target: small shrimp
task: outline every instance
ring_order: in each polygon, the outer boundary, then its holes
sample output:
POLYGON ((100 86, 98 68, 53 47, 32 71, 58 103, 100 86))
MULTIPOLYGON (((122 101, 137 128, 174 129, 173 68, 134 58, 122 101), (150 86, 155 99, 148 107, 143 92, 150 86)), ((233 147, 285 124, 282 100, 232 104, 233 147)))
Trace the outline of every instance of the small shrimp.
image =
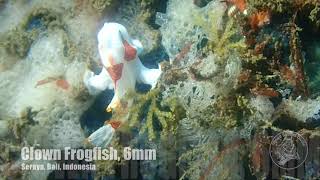
POLYGON ((60 88, 64 90, 68 90, 70 86, 70 84, 66 80, 59 77, 50 77, 46 78, 42 80, 37 81, 36 85, 35 86, 36 89, 39 85, 40 86, 53 82, 55 82, 55 85, 60 88))
POLYGON ((49 77, 47 78, 46 78, 42 80, 37 81, 37 85, 36 83, 35 88, 42 85, 53 82, 54 81, 58 79, 54 77, 49 77))

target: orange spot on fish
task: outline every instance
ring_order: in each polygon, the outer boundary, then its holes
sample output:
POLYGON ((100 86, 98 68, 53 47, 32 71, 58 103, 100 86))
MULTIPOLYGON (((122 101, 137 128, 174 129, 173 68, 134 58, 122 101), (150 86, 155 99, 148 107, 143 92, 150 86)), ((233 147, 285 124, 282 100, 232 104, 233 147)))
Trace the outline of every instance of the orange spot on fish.
POLYGON ((116 120, 112 120, 107 123, 109 124, 113 127, 111 128, 118 129, 120 127, 121 123, 121 122, 116 120))
POLYGON ((68 82, 65 80, 58 77, 50 77, 46 78, 42 80, 37 81, 36 85, 35 86, 36 89, 39 85, 40 86, 53 82, 55 82, 56 86, 62 89, 67 90, 68 90, 70 86, 68 82))
POLYGON ((124 39, 123 45, 124 43, 125 53, 124 58, 126 61, 130 61, 135 59, 137 54, 137 50, 133 47, 126 41, 124 39))
POLYGON ((122 77, 123 63, 119 63, 121 64, 117 64, 107 67, 106 68, 106 69, 109 74, 115 85, 115 90, 116 88, 116 82, 122 77))

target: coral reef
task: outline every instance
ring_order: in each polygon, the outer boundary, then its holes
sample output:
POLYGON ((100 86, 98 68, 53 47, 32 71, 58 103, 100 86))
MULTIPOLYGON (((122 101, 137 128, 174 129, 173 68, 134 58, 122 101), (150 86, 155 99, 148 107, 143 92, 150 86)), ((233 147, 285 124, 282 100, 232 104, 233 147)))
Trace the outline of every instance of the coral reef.
MULTIPOLYGON (((278 132, 282 129, 290 129, 296 131, 306 128, 315 130, 318 109, 317 100, 294 100, 290 98, 303 97, 308 98, 308 71, 305 71, 304 63, 308 63, 303 59, 301 43, 304 39, 300 37, 302 31, 294 24, 299 24, 299 21, 293 18, 283 17, 285 31, 277 30, 270 30, 270 28, 283 23, 282 21, 273 21, 270 16, 278 13, 294 15, 295 11, 285 12, 281 10, 287 8, 286 3, 291 6, 294 4, 304 9, 306 4, 311 4, 314 8, 315 2, 310 1, 300 4, 295 1, 281 1, 273 2, 247 1, 248 13, 236 14, 227 18, 223 14, 219 16, 225 20, 220 22, 218 13, 208 14, 213 23, 206 23, 204 13, 200 10, 195 22, 184 16, 189 22, 197 25, 208 39, 204 49, 194 58, 186 56, 189 64, 189 77, 180 81, 171 84, 165 94, 183 96, 183 99, 187 99, 187 103, 183 103, 186 108, 188 123, 181 121, 180 127, 182 135, 180 142, 186 141, 192 148, 185 147, 190 151, 183 151, 180 160, 179 167, 183 168, 185 177, 208 179, 220 179, 226 176, 236 175, 234 173, 230 174, 226 171, 222 172, 224 162, 236 157, 224 156, 226 150, 222 149, 221 154, 213 152, 212 147, 218 147, 236 144, 240 146, 253 141, 252 136, 262 130, 267 129, 278 132), (189 88, 202 96, 213 97, 209 100, 204 98, 197 100, 202 107, 192 104, 196 99, 183 91, 182 88, 189 88), (221 163, 213 165, 203 157, 198 157, 197 154, 211 154, 214 158, 214 162, 221 159, 221 163), (210 92, 197 92, 204 84, 200 82, 213 83, 213 87, 210 92), (198 166, 206 164, 203 170, 198 171, 198 166), (226 137, 241 136, 243 140, 226 137), (220 132, 204 133, 213 129, 220 132), (193 88, 188 86, 190 80, 193 84, 193 88), (189 133, 185 129, 196 129, 189 133), (293 110, 299 106, 300 110, 293 110), (289 52, 284 49, 289 47, 289 52), (291 107, 290 103, 296 104, 291 107), (220 135, 225 137, 220 139, 220 135), (297 106, 298 102, 302 104, 297 106)), ((167 22, 164 15, 159 16, 164 33, 168 26, 175 27, 176 32, 185 28, 172 20, 171 15, 167 22)), ((174 64, 169 69, 175 69, 180 74, 185 71, 186 59, 174 64)), ((242 162, 253 161, 257 167, 260 162, 257 154, 247 158, 242 157, 242 162)), ((162 41, 169 53, 173 46, 169 42, 162 41)), ((248 177, 248 167, 244 164, 238 164, 248 177)), ((170 0, 168 8, 168 14, 175 11, 169 9, 170 4, 175 2, 170 0)), ((164 72, 164 80, 173 74, 164 72)), ((173 60, 178 51, 170 54, 173 60)), ((174 45, 179 44, 179 39, 175 38, 174 45)), ((182 39, 187 43, 190 36, 182 39)), ((207 9, 213 2, 201 9, 207 9)), ((193 10, 189 10, 189 14, 195 13, 193 10)), ((258 147, 255 154, 260 152, 258 147)), ((246 152, 242 150, 237 154, 246 152)), ((317 14, 315 9, 312 14, 317 14)), ((198 39, 194 43, 202 41, 198 39)), ((195 52, 192 48, 188 50, 195 52)), ((237 179, 242 177, 232 177, 237 179)), ((297 8, 292 10, 301 10, 297 8)))
MULTIPOLYGON (((159 179, 291 179, 295 178, 306 179, 319 179, 319 158, 315 147, 319 141, 320 111, 319 100, 320 74, 319 1, 315 0, 228 0, 224 1, 198 0, 134 0, 126 1, 104 0, 42 1, 38 0, 20 1, 0 1, 0 95, 0 158, 0 179, 34 179, 38 177, 44 179, 51 172, 23 172, 18 169, 20 162, 20 147, 26 144, 38 144, 44 148, 62 148, 66 146, 81 148, 92 145, 83 144, 86 137, 105 123, 94 137, 104 147, 111 139, 104 132, 112 134, 113 138, 110 145, 119 151, 126 146, 157 150, 157 160, 133 162, 117 161, 96 161, 97 169, 93 178, 107 178, 117 176, 122 169, 137 162, 137 168, 132 178, 159 179), (142 63, 149 68, 157 68, 158 63, 169 56, 169 61, 161 63, 162 74, 153 90, 139 84, 127 92, 123 107, 108 114, 104 111, 106 100, 111 100, 113 93, 106 91, 95 99, 89 96, 82 79, 87 67, 97 74, 104 67, 100 62, 96 36, 103 23, 112 21, 124 25, 131 36, 139 38, 145 49, 140 55, 139 48, 136 49, 141 58, 142 63), (310 154, 304 165, 302 175, 280 170, 270 161, 268 150, 274 135, 285 131, 298 133, 307 139, 310 154), (95 116, 85 116, 92 112, 95 116)), ((137 44, 121 43, 129 51, 123 58, 131 58, 135 51, 130 46, 137 44)))

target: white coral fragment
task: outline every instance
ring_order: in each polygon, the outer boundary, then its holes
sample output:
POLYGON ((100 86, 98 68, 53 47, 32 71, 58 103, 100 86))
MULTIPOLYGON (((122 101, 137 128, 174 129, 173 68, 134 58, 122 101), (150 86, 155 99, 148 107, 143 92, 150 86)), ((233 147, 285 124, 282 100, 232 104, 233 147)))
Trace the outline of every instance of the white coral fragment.
POLYGON ((92 144, 95 146, 100 147, 105 147, 109 145, 112 139, 115 132, 115 129, 109 124, 108 124, 101 127, 89 136, 87 140, 92 144))

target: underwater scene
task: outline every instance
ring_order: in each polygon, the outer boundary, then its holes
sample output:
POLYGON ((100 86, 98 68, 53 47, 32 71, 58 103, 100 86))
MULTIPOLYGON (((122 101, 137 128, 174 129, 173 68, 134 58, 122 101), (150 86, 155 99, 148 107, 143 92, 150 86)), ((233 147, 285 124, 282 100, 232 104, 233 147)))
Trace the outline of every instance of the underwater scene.
POLYGON ((0 180, 120 180, 124 179, 151 180, 261 180, 320 180, 320 0, 0 0, 0 180))

